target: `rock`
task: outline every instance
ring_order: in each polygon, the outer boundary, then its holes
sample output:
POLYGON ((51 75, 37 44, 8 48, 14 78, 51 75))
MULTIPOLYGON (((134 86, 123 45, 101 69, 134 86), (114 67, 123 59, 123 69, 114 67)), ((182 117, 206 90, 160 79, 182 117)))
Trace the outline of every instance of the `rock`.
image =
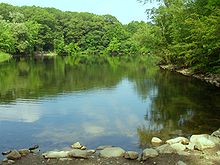
POLYGON ((158 156, 160 154, 158 154, 157 150, 150 148, 149 149, 145 149, 143 152, 142 160, 147 160, 149 158, 153 158, 158 156))
POLYGON ((177 151, 177 154, 181 156, 190 156, 190 153, 185 151, 177 151))
POLYGON ((212 136, 214 136, 220 138, 220 127, 218 130, 213 132, 211 135, 212 136))
POLYGON ((30 152, 30 150, 28 149, 21 149, 17 151, 22 155, 20 156, 25 156, 29 154, 30 152))
POLYGON ((75 143, 70 146, 74 149, 81 149, 83 146, 78 142, 75 143))
POLYGON ((125 153, 125 152, 122 148, 118 147, 109 147, 111 148, 106 148, 100 151, 100 157, 108 158, 115 157, 123 157, 125 153))
POLYGON ((186 163, 182 161, 179 161, 175 164, 178 165, 186 165, 186 163))
POLYGON ((179 151, 184 151, 186 148, 186 146, 180 143, 177 143, 169 145, 178 152, 179 151))
POLYGON ((155 146, 157 146, 163 143, 163 142, 160 138, 154 137, 153 137, 151 141, 151 143, 155 146))
POLYGON ((67 158, 68 157, 68 153, 71 151, 50 151, 42 154, 44 158, 49 159, 63 158, 67 158))
POLYGON ((9 151, 2 152, 2 155, 8 155, 11 151, 12 150, 7 150, 9 151))
POLYGON ((213 141, 212 137, 209 136, 211 135, 206 134, 203 134, 199 135, 192 135, 190 139, 190 142, 194 144, 195 144, 195 148, 199 150, 203 150, 208 148, 212 148, 215 147, 215 143, 213 141))
POLYGON ((87 158, 96 152, 94 151, 96 150, 86 150, 74 149, 70 151, 69 150, 68 157, 75 158, 82 158, 86 159, 87 158))
POLYGON ((161 154, 167 154, 172 153, 176 153, 176 150, 172 148, 169 144, 165 144, 163 145, 162 145, 156 148, 157 151, 161 154))
POLYGON ((98 150, 104 150, 106 148, 112 148, 114 146, 108 145, 102 145, 104 146, 100 146, 95 149, 98 150))
POLYGON ((82 146, 80 149, 82 150, 86 150, 88 148, 86 146, 82 146))
POLYGON ((11 151, 7 156, 6 154, 7 159, 13 160, 20 159, 21 158, 21 154, 16 150, 11 151))
POLYGON ((63 161, 72 161, 72 159, 70 158, 61 158, 58 160, 63 161))
POLYGON ((32 146, 29 148, 30 151, 35 150, 39 148, 39 145, 36 144, 32 146))
POLYGON ((189 142, 189 140, 187 138, 183 137, 176 137, 178 138, 171 139, 166 141, 167 144, 173 144, 177 143, 188 144, 189 142))
POLYGON ((123 156, 127 159, 129 159, 134 160, 138 158, 139 154, 136 152, 132 151, 128 151, 124 153, 126 154, 123 156))
POLYGON ((190 142, 187 146, 186 144, 186 148, 190 150, 194 150, 195 146, 196 145, 190 142))
POLYGON ((218 155, 216 156, 220 156, 220 151, 219 151, 215 153, 218 155))
POLYGON ((14 164, 16 162, 13 160, 9 160, 8 159, 7 164, 14 164))

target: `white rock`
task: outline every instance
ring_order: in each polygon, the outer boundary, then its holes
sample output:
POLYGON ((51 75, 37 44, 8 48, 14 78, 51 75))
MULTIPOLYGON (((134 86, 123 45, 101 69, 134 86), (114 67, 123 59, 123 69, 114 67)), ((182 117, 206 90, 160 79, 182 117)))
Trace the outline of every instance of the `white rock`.
POLYGON ((123 157, 125 153, 125 152, 122 148, 118 147, 112 147, 110 148, 106 148, 100 151, 100 157, 108 158, 115 157, 123 157))
POLYGON ((182 161, 179 161, 175 164, 178 165, 186 165, 186 163, 182 161))
POLYGON ((134 160, 138 158, 139 154, 137 152, 133 151, 127 151, 124 156, 126 159, 130 159, 134 160))
POLYGON ((50 151, 42 154, 44 158, 49 159, 64 158, 68 158, 68 153, 71 151, 50 151))
POLYGON ((143 152, 142 160, 147 160, 149 158, 153 158, 159 155, 157 151, 157 150, 150 148, 149 149, 145 149, 143 152))
POLYGON ((176 153, 176 150, 172 148, 169 144, 165 144, 163 145, 162 145, 156 148, 157 151, 161 154, 167 154, 172 153, 176 153))
POLYGON ((186 148, 190 150, 194 150, 195 146, 196 145, 190 142, 187 146, 186 144, 186 148))
POLYGON ((77 142, 73 144, 70 146, 74 149, 81 149, 83 146, 79 143, 81 142, 77 142))
POLYGON ((154 137, 153 137, 151 141, 152 144, 155 145, 159 145, 163 143, 163 142, 160 138, 154 137))
POLYGON ((11 151, 7 156, 6 154, 6 158, 11 160, 20 159, 21 158, 21 154, 16 150, 11 151))
POLYGON ((184 151, 186 148, 186 146, 180 143, 177 143, 169 145, 178 152, 179 151, 184 151))
POLYGON ((89 157, 90 156, 95 153, 95 150, 86 150, 74 149, 70 151, 69 150, 68 157, 75 158, 85 158, 85 159, 89 157))
POLYGON ((214 136, 220 138, 220 127, 219 129, 211 134, 211 136, 214 136))
POLYGON ((206 134, 202 134, 200 135, 192 135, 190 139, 190 142, 194 144, 195 144, 195 148, 200 149, 198 150, 203 150, 207 148, 211 148, 215 147, 215 143, 211 140, 210 135, 206 134))
POLYGON ((176 138, 167 140, 166 143, 169 144, 173 144, 177 143, 188 144, 189 142, 189 140, 187 138, 183 137, 178 137, 176 138))

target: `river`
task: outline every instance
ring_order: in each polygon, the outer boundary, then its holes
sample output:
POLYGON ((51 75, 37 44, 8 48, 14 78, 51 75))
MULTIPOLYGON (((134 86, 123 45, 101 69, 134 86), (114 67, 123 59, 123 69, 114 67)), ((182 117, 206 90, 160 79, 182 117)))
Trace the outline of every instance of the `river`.
POLYGON ((74 66, 67 63, 64 58, 57 58, 25 60, 12 60, 8 62, 0 64, 0 151, 3 151, 14 148, 27 148, 33 144, 39 144, 42 151, 54 149, 62 149, 68 146, 74 142, 79 141, 90 148, 94 148, 100 145, 111 145, 120 146, 128 150, 139 150, 149 145, 151 138, 155 136, 165 139, 181 135, 186 137, 196 133, 210 133, 219 128, 220 122, 220 89, 199 80, 192 78, 183 76, 177 73, 161 70, 157 67, 148 66, 132 63, 125 65, 111 67, 106 65, 80 66, 74 66))

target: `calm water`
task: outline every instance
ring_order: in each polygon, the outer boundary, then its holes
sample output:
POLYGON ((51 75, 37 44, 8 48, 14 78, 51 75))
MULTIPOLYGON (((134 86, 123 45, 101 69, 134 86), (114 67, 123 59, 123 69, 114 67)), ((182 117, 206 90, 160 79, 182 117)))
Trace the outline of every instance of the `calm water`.
POLYGON ((131 150, 138 150, 148 144, 153 135, 165 139, 182 134, 188 136, 194 133, 209 133, 219 128, 220 122, 220 89, 209 85, 203 82, 174 73, 163 71, 155 67, 143 66, 132 64, 129 66, 112 67, 106 66, 84 66, 76 67, 66 64, 65 60, 57 58, 55 59, 46 59, 13 61, 6 63, 0 65, 0 152, 12 148, 22 148, 31 146, 33 144, 39 144, 43 151, 51 149, 61 149, 68 146, 72 143, 78 141, 92 148, 102 145, 116 145, 131 150))

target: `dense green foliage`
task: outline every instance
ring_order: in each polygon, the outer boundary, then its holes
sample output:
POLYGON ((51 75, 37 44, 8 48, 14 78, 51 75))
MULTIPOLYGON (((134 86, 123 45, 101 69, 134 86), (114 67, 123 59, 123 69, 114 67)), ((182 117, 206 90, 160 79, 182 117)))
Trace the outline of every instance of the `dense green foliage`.
POLYGON ((9 60, 11 57, 11 55, 0 51, 0 62, 3 62, 9 60))
MULTIPOLYGON (((132 22, 127 25, 123 25, 114 17, 110 15, 97 15, 89 13, 65 12, 52 8, 45 8, 33 6, 31 7, 27 6, 19 7, 1 3, 0 6, 0 51, 8 53, 23 56, 33 54, 39 54, 47 52, 55 52, 59 55, 69 55, 69 62, 74 64, 83 63, 103 63, 107 62, 112 63, 117 62, 123 55, 136 56, 139 54, 146 54, 147 49, 143 48, 147 45, 142 43, 145 41, 139 39, 135 34, 140 33, 141 35, 140 29, 146 29, 149 25, 143 22, 132 22), (109 57, 116 57, 113 62, 109 57), (138 41, 136 43, 132 40, 138 41)), ((128 58, 123 58, 123 60, 128 60, 128 58)))
MULTIPOLYGON (((152 32, 157 31, 154 36, 154 40, 158 40, 154 43, 158 46, 153 46, 153 50, 157 50, 165 63, 170 63, 179 65, 185 67, 190 67, 198 71, 205 71, 220 72, 220 5, 220 0, 154 0, 156 1, 160 1, 160 6, 156 9, 148 10, 149 16, 151 16, 155 26, 152 32)), ((151 38, 151 35, 146 38, 151 38)))

